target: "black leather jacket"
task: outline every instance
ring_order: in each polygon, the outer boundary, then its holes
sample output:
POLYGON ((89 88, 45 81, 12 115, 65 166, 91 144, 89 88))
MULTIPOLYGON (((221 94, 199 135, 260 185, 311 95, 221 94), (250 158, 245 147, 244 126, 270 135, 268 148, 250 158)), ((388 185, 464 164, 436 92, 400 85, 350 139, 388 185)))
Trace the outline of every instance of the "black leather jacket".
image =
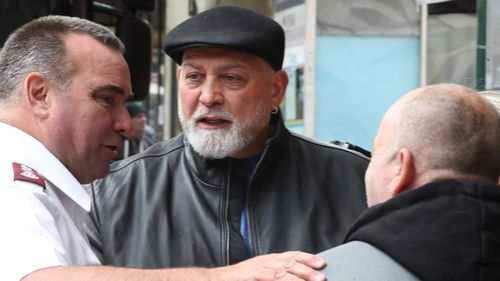
POLYGON ((188 266, 221 266, 236 262, 245 257, 243 241, 237 230, 242 210, 237 208, 245 196, 248 204, 248 221, 251 256, 290 250, 300 250, 315 253, 339 245, 350 226, 366 206, 364 175, 369 159, 359 153, 347 150, 331 144, 322 143, 288 132, 278 114, 275 135, 268 140, 250 180, 250 186, 246 197, 233 183, 237 180, 242 160, 230 158, 215 160, 208 160, 201 157, 190 148, 183 134, 153 146, 145 152, 113 164, 110 175, 92 184, 89 189, 93 196, 93 204, 87 227, 91 244, 103 263, 129 267, 150 268, 188 266))

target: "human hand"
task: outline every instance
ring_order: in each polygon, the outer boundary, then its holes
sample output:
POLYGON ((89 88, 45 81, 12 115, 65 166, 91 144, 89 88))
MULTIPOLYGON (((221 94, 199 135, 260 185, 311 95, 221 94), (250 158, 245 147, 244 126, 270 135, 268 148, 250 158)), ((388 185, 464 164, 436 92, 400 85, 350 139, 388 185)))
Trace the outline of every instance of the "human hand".
POLYGON ((324 260, 311 254, 297 251, 292 251, 278 254, 269 254, 255 257, 231 266, 214 269, 217 271, 217 277, 213 278, 216 280, 241 280, 264 281, 278 280, 287 281, 296 281, 300 280, 311 281, 322 281, 326 280, 325 275, 316 271, 323 268, 326 264, 324 260))

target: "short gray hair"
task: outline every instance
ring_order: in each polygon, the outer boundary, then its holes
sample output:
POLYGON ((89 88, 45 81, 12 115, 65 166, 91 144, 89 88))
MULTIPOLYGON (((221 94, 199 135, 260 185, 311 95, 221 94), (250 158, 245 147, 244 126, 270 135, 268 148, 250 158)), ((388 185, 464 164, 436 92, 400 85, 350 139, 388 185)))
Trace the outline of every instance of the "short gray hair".
POLYGON ((22 26, 9 36, 0 53, 0 103, 8 103, 14 100, 19 96, 15 94, 21 80, 30 72, 39 72, 46 78, 62 90, 67 89, 70 85, 71 77, 75 68, 68 59, 64 41, 64 36, 70 33, 76 33, 87 34, 103 44, 123 53, 124 47, 120 40, 107 28, 98 24, 81 18, 62 16, 46 16, 34 20, 22 26))
POLYGON ((419 156, 415 158, 419 166, 426 170, 445 170, 464 175, 472 175, 497 181, 500 170, 500 118, 495 108, 475 91, 462 86, 450 84, 442 84, 425 87, 421 89, 422 93, 413 98, 402 107, 400 113, 399 127, 401 131, 399 146, 406 146, 419 156))

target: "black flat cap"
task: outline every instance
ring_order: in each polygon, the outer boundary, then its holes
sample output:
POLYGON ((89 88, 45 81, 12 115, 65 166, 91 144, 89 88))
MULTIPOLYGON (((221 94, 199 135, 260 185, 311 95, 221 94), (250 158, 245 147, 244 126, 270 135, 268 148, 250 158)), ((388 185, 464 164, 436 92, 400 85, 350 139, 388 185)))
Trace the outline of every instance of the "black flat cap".
POLYGON ((141 113, 145 113, 145 111, 143 107, 137 103, 135 102, 127 102, 125 105, 130 116, 133 118, 139 114, 141 113))
POLYGON ((170 31, 167 35, 164 42, 164 50, 179 66, 182 62, 183 52, 187 49, 195 47, 215 47, 243 51, 259 56, 269 63, 276 70, 280 70, 282 67, 285 43, 285 37, 283 28, 275 21, 269 18, 251 10, 239 7, 229 6, 218 6, 198 14, 183 22, 170 31))

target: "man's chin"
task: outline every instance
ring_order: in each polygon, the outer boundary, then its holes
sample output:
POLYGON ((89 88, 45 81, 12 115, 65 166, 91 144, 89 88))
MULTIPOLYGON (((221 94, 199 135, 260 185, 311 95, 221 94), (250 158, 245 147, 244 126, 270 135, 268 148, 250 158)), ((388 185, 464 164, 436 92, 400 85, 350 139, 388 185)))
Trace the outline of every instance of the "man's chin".
POLYGON ((192 127, 185 132, 187 139, 194 151, 204 158, 213 159, 220 159, 228 157, 232 155, 237 151, 242 149, 245 145, 245 142, 236 129, 226 128, 208 129, 197 127, 192 127))
POLYGON ((220 147, 216 148, 213 147, 205 144, 201 144, 195 143, 196 144, 190 143, 191 146, 196 153, 204 158, 211 159, 222 159, 227 157, 230 156, 231 152, 226 150, 221 149, 220 147))
POLYGON ((93 168, 93 175, 94 179, 92 181, 106 177, 109 174, 110 170, 111 160, 107 161, 101 161, 101 163, 96 164, 93 168))

